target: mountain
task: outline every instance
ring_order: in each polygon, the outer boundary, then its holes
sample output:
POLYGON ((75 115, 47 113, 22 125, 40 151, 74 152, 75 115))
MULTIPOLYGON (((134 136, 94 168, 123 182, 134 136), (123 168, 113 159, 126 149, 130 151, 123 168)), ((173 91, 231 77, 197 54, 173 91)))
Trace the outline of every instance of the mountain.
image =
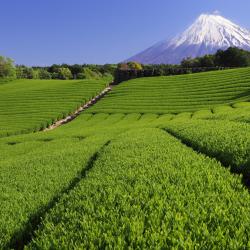
POLYGON ((158 43, 142 52, 125 61, 134 61, 146 64, 179 64, 183 58, 190 57, 196 57, 214 53, 219 49, 226 49, 229 47, 238 47, 246 50, 250 50, 250 31, 243 28, 218 14, 201 14, 193 24, 180 35, 177 36, 171 40, 158 43))

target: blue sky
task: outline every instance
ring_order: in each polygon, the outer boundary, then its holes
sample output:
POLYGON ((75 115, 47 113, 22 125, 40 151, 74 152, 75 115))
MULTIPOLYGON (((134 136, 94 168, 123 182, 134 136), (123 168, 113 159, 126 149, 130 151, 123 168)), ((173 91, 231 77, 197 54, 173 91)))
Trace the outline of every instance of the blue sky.
POLYGON ((35 65, 49 65, 55 63, 94 63, 98 64, 115 63, 127 58, 159 41, 169 38, 181 32, 194 21, 196 17, 202 13, 218 10, 224 16, 249 29, 250 29, 250 0, 176 0, 172 1, 164 0, 1 0, 0 11, 1 34, 0 45, 0 55, 8 56, 14 59, 18 64, 35 65))

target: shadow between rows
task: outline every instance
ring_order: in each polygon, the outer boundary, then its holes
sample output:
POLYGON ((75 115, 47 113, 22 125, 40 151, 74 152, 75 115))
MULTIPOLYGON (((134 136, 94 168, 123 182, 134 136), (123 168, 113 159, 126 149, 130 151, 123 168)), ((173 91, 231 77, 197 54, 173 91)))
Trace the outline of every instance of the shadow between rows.
POLYGON ((62 196, 62 195, 67 194, 77 186, 80 181, 86 177, 88 172, 93 168, 95 162, 102 152, 105 147, 109 145, 111 141, 107 141, 100 149, 91 156, 85 168, 83 168, 81 172, 72 180, 71 181, 68 186, 67 186, 60 191, 59 194, 52 198, 49 202, 49 203, 39 209, 33 214, 30 216, 26 224, 19 230, 13 233, 13 234, 10 240, 3 249, 15 249, 19 250, 24 249, 24 247, 30 243, 35 235, 35 232, 38 228, 42 221, 45 216, 49 211, 51 209, 57 204, 62 196))
MULTIPOLYGON (((202 154, 215 159, 219 162, 220 162, 223 167, 228 168, 229 168, 231 173, 239 175, 242 174, 242 183, 250 192, 250 182, 249 173, 245 173, 238 168, 238 167, 231 164, 230 163, 230 162, 221 158, 214 154, 210 154, 207 150, 202 150, 201 148, 197 147, 190 142, 190 141, 179 136, 171 130, 166 128, 162 128, 163 131, 170 134, 171 135, 177 139, 183 144, 190 148, 191 148, 196 152, 200 154, 202 154)), ((244 165, 248 165, 250 163, 248 162, 244 165)), ((241 166, 241 169, 245 168, 243 167, 245 166, 241 166)))

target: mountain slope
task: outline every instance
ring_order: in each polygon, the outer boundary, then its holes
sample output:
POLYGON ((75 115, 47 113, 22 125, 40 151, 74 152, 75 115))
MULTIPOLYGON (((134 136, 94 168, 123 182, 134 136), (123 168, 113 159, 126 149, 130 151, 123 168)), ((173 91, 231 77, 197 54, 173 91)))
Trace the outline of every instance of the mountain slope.
POLYGON ((167 63, 176 64, 180 63, 183 58, 188 57, 195 57, 207 54, 215 53, 219 49, 226 49, 229 47, 237 47, 250 50, 250 32, 246 29, 245 29, 225 18, 219 15, 211 14, 201 14, 198 18, 192 25, 181 34, 169 41, 163 41, 128 59, 127 61, 135 61, 147 64, 154 64, 167 63))

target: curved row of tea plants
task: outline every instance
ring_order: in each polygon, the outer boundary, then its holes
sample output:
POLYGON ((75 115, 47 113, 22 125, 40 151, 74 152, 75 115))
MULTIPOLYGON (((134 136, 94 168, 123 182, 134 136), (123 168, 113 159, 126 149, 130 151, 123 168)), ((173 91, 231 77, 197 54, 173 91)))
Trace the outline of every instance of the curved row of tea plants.
MULTIPOLYGON (((33 229, 33 223, 34 219, 51 207, 50 201, 62 194, 64 189, 68 187, 78 174, 81 171, 85 168, 92 155, 104 144, 109 140, 113 140, 119 134, 131 129, 160 126, 166 127, 170 124, 178 124, 172 126, 178 126, 184 122, 186 114, 174 116, 169 114, 159 116, 155 114, 103 114, 94 115, 90 114, 82 114, 72 122, 53 131, 7 137, 0 140, 0 163, 1 169, 0 176, 1 224, 0 232, 2 245, 17 242, 21 244, 33 229)), ((238 145, 239 141, 238 136, 234 136, 228 143, 230 145, 238 145)), ((202 121, 191 119, 188 121, 194 124, 202 121)), ((232 153, 230 147, 228 147, 229 152, 224 152, 226 155, 232 153)), ((224 126, 224 131, 230 133, 228 127, 224 126)), ((240 130, 237 135, 244 136, 241 132, 246 130, 240 130)), ((133 151, 133 144, 129 143, 130 150, 133 151)))
POLYGON ((63 196, 56 206, 47 214, 40 227, 27 249, 152 249, 163 249, 167 248, 184 249, 208 249, 212 248, 241 249, 249 247, 250 227, 250 197, 248 191, 242 186, 240 177, 232 175, 217 162, 195 152, 167 133, 158 129, 137 129, 125 133, 119 136, 104 148, 85 178, 81 180, 74 190, 63 196))
POLYGON ((94 113, 153 113, 170 113, 191 112, 203 109, 211 109, 219 105, 231 104, 242 101, 250 101, 250 68, 244 68, 240 69, 185 75, 162 77, 139 78, 122 83, 114 88, 107 96, 88 111, 94 113))
POLYGON ((0 137, 13 134, 24 133, 35 131, 45 128, 57 120, 64 118, 85 103, 104 89, 107 84, 107 80, 92 80, 70 81, 50 80, 16 80, 0 85, 0 91, 1 95, 0 102, 0 137))
MULTIPOLYGON (((173 78, 155 78, 157 89, 150 85, 143 85, 145 79, 133 80, 141 82, 136 90, 136 83, 131 90, 115 91, 128 82, 114 88, 114 98, 134 95, 134 103, 127 102, 121 103, 113 101, 111 112, 100 104, 106 99, 97 104, 97 110, 93 107, 79 116, 73 121, 53 131, 0 138, 0 248, 21 247, 32 239, 32 244, 26 247, 33 249, 94 248, 114 247, 155 248, 165 246, 184 248, 208 248, 212 246, 235 249, 249 247, 249 194, 241 183, 241 177, 232 175, 216 161, 198 154, 161 129, 141 129, 158 127, 165 128, 178 137, 186 139, 186 143, 210 156, 215 157, 226 165, 230 165, 240 172, 246 173, 249 168, 249 125, 241 122, 230 122, 226 120, 248 121, 249 113, 249 102, 232 104, 236 101, 248 101, 249 85, 249 69, 218 72, 207 79, 205 74, 181 76, 177 80, 173 78), (206 110, 195 111, 210 97, 215 106, 205 105, 206 110), (221 98, 232 106, 218 107, 221 98), (170 101, 177 112, 183 113, 171 114, 170 101), (43 220, 34 238, 33 231, 41 221, 43 220), (127 108, 118 113, 119 106, 124 104, 127 108), (150 100, 151 93, 161 99, 150 100), (170 85, 167 101, 165 95, 168 90, 166 83, 170 85), (108 141, 112 143, 100 150, 108 141), (160 105, 169 101, 169 105, 160 105), (147 106, 150 101, 153 107, 147 106), (216 119, 226 119, 221 122, 216 119), (187 94, 191 96, 189 101, 187 94)), ((42 115, 49 111, 55 101, 64 109, 70 103, 83 97, 79 90, 94 90, 97 86, 104 86, 105 82, 98 82, 92 86, 88 84, 79 87, 84 81, 61 82, 63 89, 53 81, 43 81, 50 86, 43 85, 34 87, 23 83, 27 90, 21 89, 19 93, 9 89, 8 94, 13 103, 17 100, 17 110, 22 111, 21 105, 30 115, 34 109, 34 119, 45 119, 42 115), (34 99, 26 106, 24 99, 31 100, 34 95, 34 99), (49 97, 44 102, 42 93, 49 97), (39 107, 40 101, 44 106, 39 107)), ((14 113, 19 119, 15 130, 32 121, 25 120, 26 113, 14 113)), ((0 117, 5 117, 7 109, 0 108, 0 117)), ((9 86, 13 83, 7 83, 0 86, 9 86)), ((15 119, 8 121, 14 124, 15 119)))
POLYGON ((173 120, 173 121, 164 126, 166 130, 180 139, 185 143, 191 146, 195 149, 217 159, 225 165, 227 166, 231 166, 233 171, 244 174, 248 178, 250 178, 250 125, 243 123, 217 120, 213 121, 207 120, 206 121, 202 120, 173 120))
POLYGON ((106 135, 93 136, 85 138, 75 136, 67 137, 59 137, 43 133, 43 135, 36 134, 22 135, 15 137, 8 137, 0 139, 0 149, 3 154, 0 158, 0 249, 8 249, 19 246, 19 249, 25 241, 29 238, 34 226, 39 222, 40 218, 56 201, 60 197, 62 193, 74 187, 75 183, 77 183, 90 163, 91 159, 100 148, 110 139, 106 135), (14 141, 16 144, 9 143, 14 141))
POLYGON ((0 216, 0 248, 8 247, 21 246, 31 237, 33 229, 39 221, 39 217, 54 205, 59 196, 64 192, 76 181, 80 180, 82 171, 87 167, 92 156, 108 141, 116 137, 116 135, 129 129, 138 122, 142 126, 146 126, 155 116, 136 114, 116 114, 112 115, 104 114, 93 115, 89 114, 82 114, 72 122, 53 131, 35 133, 5 137, 0 139, 0 199, 1 203, 0 216))
POLYGON ((240 102, 242 103, 238 103, 231 105, 233 106, 225 105, 216 107, 211 110, 207 109, 205 110, 201 110, 197 111, 192 114, 192 118, 199 119, 207 119, 226 120, 237 121, 241 122, 245 122, 249 123, 250 121, 250 102, 240 102))

